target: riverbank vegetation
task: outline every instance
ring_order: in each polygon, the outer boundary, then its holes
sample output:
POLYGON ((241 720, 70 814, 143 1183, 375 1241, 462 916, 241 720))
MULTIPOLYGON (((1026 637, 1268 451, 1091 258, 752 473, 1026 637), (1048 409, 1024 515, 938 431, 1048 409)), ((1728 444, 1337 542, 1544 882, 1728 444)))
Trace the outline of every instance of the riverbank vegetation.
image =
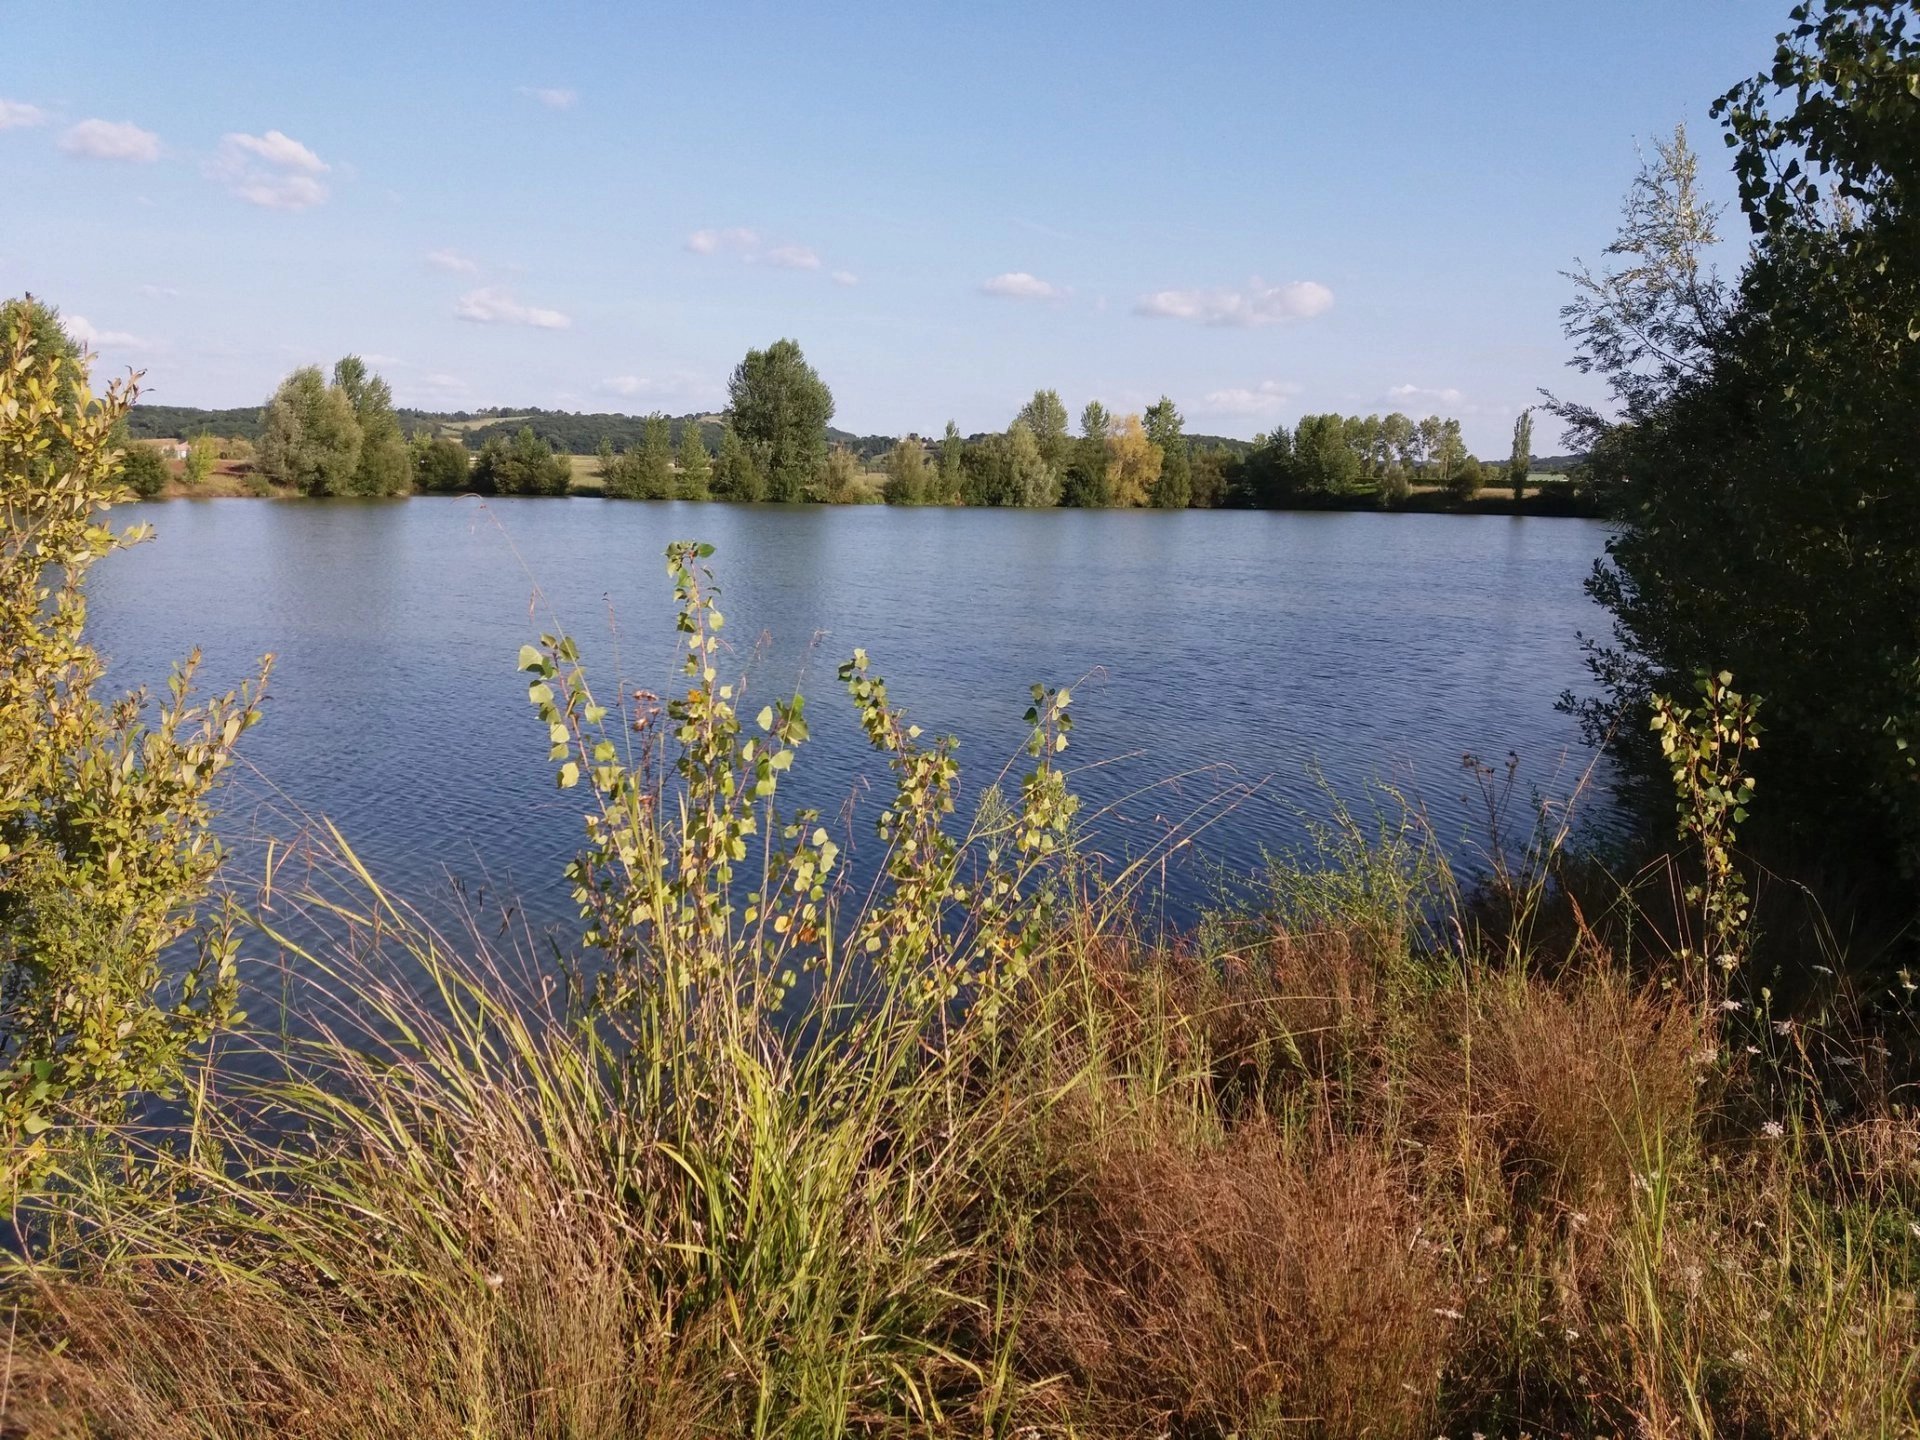
POLYGON ((754 701, 732 676, 706 547, 670 547, 683 680, 666 702, 594 676, 563 633, 524 646, 530 745, 585 817, 585 844, 567 871, 581 929, 558 948, 483 911, 438 929, 381 886, 324 824, 247 886, 221 875, 206 803, 259 707, 253 689, 195 708, 185 674, 156 725, 104 699, 84 630, 85 565, 116 542, 92 517, 117 495, 112 437, 125 390, 98 397, 28 340, 7 357, 0 443, 9 512, 63 517, 1 552, 15 683, 0 713, 7 1196, 15 1240, 0 1271, 9 1318, 0 1427, 29 1436, 936 1435, 1427 1437, 1434 1434, 1895 1436, 1920 1427, 1920 1125, 1903 1101, 1915 1052, 1908 993, 1849 989, 1844 953, 1825 992, 1776 1010, 1763 983, 1779 946, 1735 857, 1764 707, 1718 680, 1659 704, 1681 808, 1678 850, 1618 878, 1567 850, 1572 817, 1548 811, 1463 877, 1410 808, 1335 809, 1315 848, 1280 858, 1186 935, 1143 924, 1153 853, 1122 864, 1090 852, 1069 769, 1074 696, 1036 684, 1023 759, 965 785, 952 741, 924 736, 859 650, 838 679, 888 779, 849 833, 783 801, 809 740, 803 696, 754 701))

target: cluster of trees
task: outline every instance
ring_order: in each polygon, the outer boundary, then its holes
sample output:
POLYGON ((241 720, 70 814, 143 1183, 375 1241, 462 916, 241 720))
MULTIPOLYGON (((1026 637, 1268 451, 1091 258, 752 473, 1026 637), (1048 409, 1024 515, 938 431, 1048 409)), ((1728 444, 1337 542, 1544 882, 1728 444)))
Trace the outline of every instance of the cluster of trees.
POLYGON ((1590 480, 1620 524, 1588 588, 1613 614, 1614 636, 1589 654, 1603 697, 1582 707, 1594 732, 1616 734, 1639 775, 1661 780, 1667 759, 1646 742, 1652 696, 1693 694, 1696 673, 1730 671, 1740 690, 1760 696, 1766 739, 1754 758, 1757 838, 1778 865, 1812 857, 1826 875, 1842 870, 1867 893, 1898 894, 1911 920, 1920 860, 1920 345, 1920 20, 1911 4, 1874 0, 1812 0, 1798 7, 1768 71, 1717 100, 1754 243, 1736 280, 1721 280, 1708 262, 1719 235, 1684 130, 1659 147, 1634 184, 1605 268, 1577 270, 1575 299, 1564 312, 1578 367, 1609 382, 1611 414, 1564 402, 1554 408, 1590 454, 1590 480))
POLYGON ((268 482, 312 496, 376 496, 405 494, 411 487, 409 456, 386 380, 372 373, 358 356, 348 355, 335 364, 331 384, 314 365, 297 369, 284 379, 262 413, 254 466, 268 482))
POLYGON ((676 449, 672 422, 662 413, 646 417, 639 445, 617 454, 611 438, 603 438, 598 448, 598 473, 603 483, 603 494, 610 498, 704 500, 710 498, 712 459, 702 437, 702 426, 691 421, 682 422, 676 449))

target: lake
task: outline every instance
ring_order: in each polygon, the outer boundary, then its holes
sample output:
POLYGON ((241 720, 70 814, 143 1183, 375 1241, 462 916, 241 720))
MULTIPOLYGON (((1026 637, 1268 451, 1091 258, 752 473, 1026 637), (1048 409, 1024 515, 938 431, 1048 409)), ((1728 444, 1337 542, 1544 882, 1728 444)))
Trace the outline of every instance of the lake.
MULTIPOLYGON (((837 816, 850 792, 886 773, 863 745, 834 669, 858 645, 917 724, 961 737, 962 815, 1019 748, 1030 683, 1073 684, 1077 726, 1069 756, 1104 853, 1145 854, 1181 826, 1196 837, 1164 867, 1170 909, 1186 915, 1217 880, 1302 841, 1334 792, 1364 808, 1376 780, 1418 797, 1446 843, 1471 852, 1483 810, 1461 756, 1521 757, 1521 785, 1565 794, 1589 759, 1555 698, 1586 681, 1575 637, 1604 621, 1580 587, 1607 534, 1598 522, 1565 519, 1338 513, 916 510, 426 498, 392 502, 201 501, 127 507, 120 518, 152 521, 157 540, 104 561, 92 581, 94 630, 118 684, 164 680, 167 663, 200 645, 206 686, 232 684, 266 650, 278 655, 266 721, 244 743, 252 768, 227 796, 223 828, 236 838, 293 832, 302 813, 331 816, 381 878, 431 907, 455 878, 518 893, 532 916, 551 921, 569 913, 560 868, 581 842, 580 793, 558 791, 514 660, 520 645, 559 625, 575 636, 603 696, 614 678, 664 694, 674 688, 672 600, 661 552, 676 537, 712 542, 734 667, 749 673, 746 713, 801 684, 815 737, 796 762, 794 796, 837 816)), ((868 791, 849 833, 869 853, 878 795, 868 791)))

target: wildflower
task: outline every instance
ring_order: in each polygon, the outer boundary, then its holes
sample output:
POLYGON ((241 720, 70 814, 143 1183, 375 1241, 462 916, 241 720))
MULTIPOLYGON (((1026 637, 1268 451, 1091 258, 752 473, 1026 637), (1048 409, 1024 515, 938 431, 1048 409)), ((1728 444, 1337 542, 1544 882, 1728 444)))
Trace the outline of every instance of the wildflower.
POLYGON ((1442 1307, 1434 1309, 1433 1313, 1444 1318, 1455 1321, 1464 1319, 1463 1313, 1457 1309, 1442 1307))
POLYGON ((1784 1037, 1791 1035, 1793 1028, 1793 1022, 1789 1020, 1774 1021, 1772 1027, 1776 1035, 1784 1037))
POLYGON ((1784 1127, 1779 1121, 1769 1120, 1762 1125, 1762 1134, 1769 1139, 1781 1139, 1784 1134, 1784 1127))
POLYGON ((497 1273, 489 1273, 486 1278, 486 1283, 489 1289, 497 1291, 504 1285, 504 1275, 497 1273))
POLYGON ((1724 1012, 1739 1012, 1743 1007, 1742 1002, 1732 998, 1728 998, 1721 1001, 1718 1008, 1724 1012))

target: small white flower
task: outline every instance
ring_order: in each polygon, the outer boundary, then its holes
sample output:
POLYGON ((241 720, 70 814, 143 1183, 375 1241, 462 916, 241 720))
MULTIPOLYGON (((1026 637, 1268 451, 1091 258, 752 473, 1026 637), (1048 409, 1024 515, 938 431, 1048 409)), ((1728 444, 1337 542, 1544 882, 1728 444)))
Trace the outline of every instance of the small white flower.
POLYGON ((1785 1037, 1791 1034, 1793 1030, 1793 1022, 1789 1020, 1774 1021, 1772 1027, 1776 1035, 1785 1037))
POLYGON ((1464 1319, 1464 1314, 1455 1308, 1434 1308, 1433 1313, 1444 1318, 1456 1321, 1464 1319))
POLYGON ((1728 998, 1720 1002, 1719 1009, 1724 1012, 1738 1012, 1743 1009, 1742 1002, 1736 999, 1728 998))
POLYGON ((492 1273, 486 1276, 486 1283, 489 1288, 493 1290, 499 1290, 504 1284, 504 1276, 497 1273, 492 1273))
POLYGON ((1785 1132, 1782 1123, 1770 1119, 1762 1125, 1762 1134, 1770 1139, 1779 1139, 1783 1137, 1785 1132))

